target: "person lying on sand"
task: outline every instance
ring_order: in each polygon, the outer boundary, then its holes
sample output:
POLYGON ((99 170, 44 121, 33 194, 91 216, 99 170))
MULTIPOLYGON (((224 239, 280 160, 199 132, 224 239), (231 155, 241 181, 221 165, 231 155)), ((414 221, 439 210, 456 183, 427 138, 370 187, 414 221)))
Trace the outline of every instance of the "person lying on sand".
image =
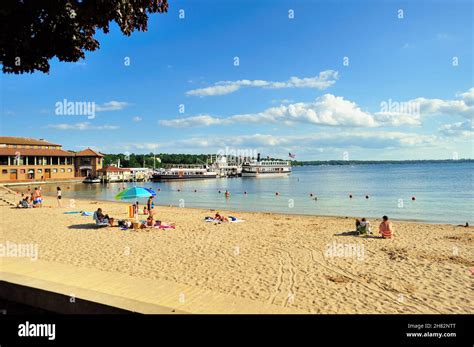
POLYGON ((152 216, 149 216, 146 221, 146 225, 147 227, 151 227, 154 226, 154 222, 155 222, 152 216))
POLYGON ((357 219, 356 220, 356 231, 358 235, 365 234, 372 234, 371 225, 370 227, 370 222, 365 219, 367 218, 362 218, 361 220, 357 219))
POLYGON ((216 212, 215 217, 214 215, 214 219, 215 221, 224 222, 228 222, 228 218, 224 217, 226 216, 222 216, 218 213, 220 212, 216 212))
POLYGON ((387 216, 382 216, 383 220, 379 227, 379 233, 380 233, 382 238, 390 238, 394 236, 394 233, 392 223, 389 221, 387 216))

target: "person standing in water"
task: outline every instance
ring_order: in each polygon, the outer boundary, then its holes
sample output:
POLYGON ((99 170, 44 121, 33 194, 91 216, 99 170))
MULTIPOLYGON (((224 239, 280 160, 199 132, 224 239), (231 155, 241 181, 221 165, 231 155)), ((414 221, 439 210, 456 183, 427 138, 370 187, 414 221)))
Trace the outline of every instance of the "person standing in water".
POLYGON ((57 190, 57 199, 58 207, 62 207, 61 202, 62 196, 62 192, 60 187, 58 185, 57 190))

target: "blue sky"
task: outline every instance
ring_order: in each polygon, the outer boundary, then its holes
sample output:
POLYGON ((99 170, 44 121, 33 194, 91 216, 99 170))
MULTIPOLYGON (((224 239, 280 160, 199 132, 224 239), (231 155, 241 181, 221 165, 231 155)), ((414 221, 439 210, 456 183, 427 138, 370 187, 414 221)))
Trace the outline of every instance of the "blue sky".
POLYGON ((300 160, 353 159, 363 160, 473 158, 473 137, 472 118, 474 110, 472 1, 267 1, 233 0, 221 1, 171 1, 168 14, 150 16, 148 33, 136 32, 130 37, 123 36, 114 24, 109 34, 97 33, 101 49, 86 54, 86 59, 78 63, 63 63, 53 60, 49 74, 2 75, 1 135, 42 138, 61 144, 67 149, 76 150, 89 146, 106 153, 132 152, 215 153, 233 149, 258 151, 265 155, 285 158, 290 151, 300 160), (66 115, 57 113, 56 103, 65 99, 70 102, 90 102, 96 105, 96 116, 92 120, 83 114, 66 115), (179 19, 180 10, 184 10, 185 19, 179 19), (239 66, 234 65, 234 57, 239 57, 239 66))

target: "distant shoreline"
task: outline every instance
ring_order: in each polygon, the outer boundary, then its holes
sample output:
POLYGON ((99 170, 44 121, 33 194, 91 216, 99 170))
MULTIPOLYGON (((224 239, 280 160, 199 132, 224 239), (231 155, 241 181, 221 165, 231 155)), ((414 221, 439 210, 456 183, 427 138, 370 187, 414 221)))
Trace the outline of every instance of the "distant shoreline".
POLYGON ((330 165, 353 165, 376 164, 427 164, 431 163, 435 164, 456 163, 474 163, 474 159, 459 159, 455 160, 451 159, 444 159, 442 160, 386 160, 380 161, 372 160, 374 161, 356 160, 339 160, 317 161, 292 161, 292 166, 307 166, 330 165))

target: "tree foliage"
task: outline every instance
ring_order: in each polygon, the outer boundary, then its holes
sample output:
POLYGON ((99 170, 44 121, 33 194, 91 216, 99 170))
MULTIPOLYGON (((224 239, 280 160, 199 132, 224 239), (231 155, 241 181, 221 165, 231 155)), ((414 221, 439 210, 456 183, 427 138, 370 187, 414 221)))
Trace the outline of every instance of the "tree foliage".
POLYGON ((0 0, 0 58, 3 63, 3 73, 31 73, 37 70, 47 73, 50 68, 49 60, 56 56, 60 61, 75 62, 85 57, 85 51, 94 51, 101 45, 94 37, 97 30, 101 29, 105 33, 109 32, 110 22, 115 21, 124 35, 130 36, 134 30, 146 31, 148 27, 148 13, 162 13, 168 11, 168 0, 162 0, 39 0, 0 0))
POLYGON ((125 167, 146 167, 150 168, 154 167, 158 168, 168 164, 203 164, 210 155, 206 154, 201 154, 197 155, 191 154, 171 154, 161 153, 153 155, 153 153, 147 154, 130 154, 128 155, 120 153, 122 154, 107 154, 104 158, 104 165, 107 166, 111 164, 117 164, 120 158, 120 166, 125 167), (153 163, 155 160, 155 165, 153 163))

